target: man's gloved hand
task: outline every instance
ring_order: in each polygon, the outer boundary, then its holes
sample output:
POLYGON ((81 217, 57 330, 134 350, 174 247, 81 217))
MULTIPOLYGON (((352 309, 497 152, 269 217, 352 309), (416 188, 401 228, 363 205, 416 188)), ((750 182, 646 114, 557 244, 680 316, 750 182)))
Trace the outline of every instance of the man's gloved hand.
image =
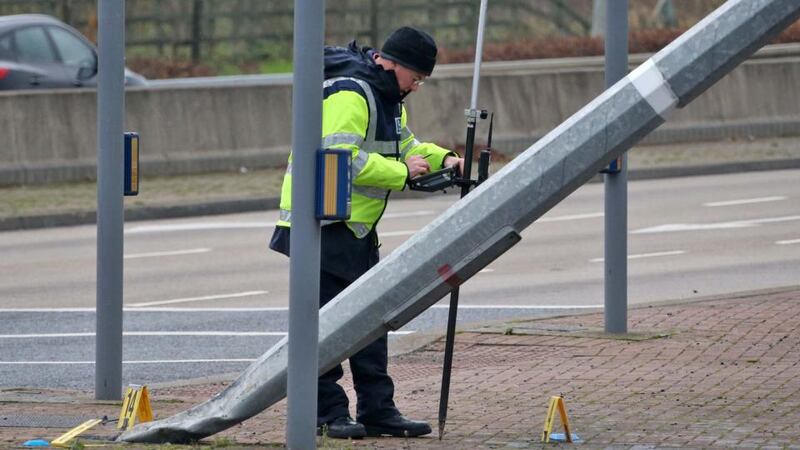
POLYGON ((426 174, 430 171, 430 165, 427 160, 423 157, 419 155, 412 155, 407 158, 405 162, 408 168, 409 174, 409 178, 414 178, 418 176, 426 174))
POLYGON ((450 167, 456 167, 458 171, 459 176, 463 176, 464 172, 464 159, 459 157, 451 156, 447 156, 444 160, 443 164, 445 168, 450 167))

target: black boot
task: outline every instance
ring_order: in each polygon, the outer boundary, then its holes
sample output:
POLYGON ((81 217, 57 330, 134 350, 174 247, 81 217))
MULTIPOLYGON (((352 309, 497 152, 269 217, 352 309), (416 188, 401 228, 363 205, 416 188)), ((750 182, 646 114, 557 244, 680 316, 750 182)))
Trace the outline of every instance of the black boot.
POLYGON ((408 419, 400 415, 377 421, 364 423, 367 436, 374 437, 386 435, 397 437, 415 437, 425 435, 431 433, 431 426, 427 423, 423 421, 416 421, 408 419))
POLYGON ((329 438, 344 439, 360 439, 366 436, 365 427, 348 416, 341 416, 326 424, 318 428, 317 433, 320 437, 324 432, 329 438))

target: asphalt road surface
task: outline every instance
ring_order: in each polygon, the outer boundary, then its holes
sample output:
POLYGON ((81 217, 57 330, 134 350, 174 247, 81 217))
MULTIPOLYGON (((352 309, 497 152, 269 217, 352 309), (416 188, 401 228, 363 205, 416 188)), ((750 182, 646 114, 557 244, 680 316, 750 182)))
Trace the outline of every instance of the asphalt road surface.
MULTIPOLYGON (((240 371, 285 335, 287 329, 288 259, 266 248, 278 212, 270 212, 129 223, 125 227, 124 292, 125 304, 124 383, 156 383, 240 371)), ((800 170, 791 170, 630 182, 629 187, 629 304, 689 298, 800 284, 800 170)), ((96 242, 94 225, 0 233, 0 386, 94 387, 94 359, 96 242)), ((523 241, 462 286, 460 317, 461 324, 603 307, 603 185, 591 184, 580 189, 522 233, 523 241)), ((435 194, 423 200, 393 200, 379 228, 384 256, 459 199, 454 195, 435 194)), ((446 299, 391 337, 443 331, 447 313, 446 299)))

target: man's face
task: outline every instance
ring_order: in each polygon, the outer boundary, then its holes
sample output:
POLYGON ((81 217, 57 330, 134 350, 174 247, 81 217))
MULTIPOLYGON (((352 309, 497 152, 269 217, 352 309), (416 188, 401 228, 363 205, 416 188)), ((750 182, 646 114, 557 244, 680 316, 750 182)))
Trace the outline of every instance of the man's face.
POLYGON ((388 61, 388 64, 386 68, 394 71, 398 82, 398 86, 401 92, 405 94, 416 91, 424 82, 427 77, 425 75, 415 71, 393 61, 388 61))

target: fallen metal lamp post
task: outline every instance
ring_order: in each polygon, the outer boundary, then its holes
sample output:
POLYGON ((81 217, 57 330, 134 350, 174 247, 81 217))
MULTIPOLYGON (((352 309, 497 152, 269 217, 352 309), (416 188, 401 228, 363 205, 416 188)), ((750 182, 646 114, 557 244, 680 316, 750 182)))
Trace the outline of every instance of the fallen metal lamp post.
MULTIPOLYGON (((800 0, 730 0, 522 153, 491 178, 430 223, 319 311, 319 369, 322 374, 389 330, 400 328, 521 240, 520 232, 593 176, 616 157, 665 121, 664 116, 674 108, 686 105, 800 16, 800 0)), ((264 354, 223 391, 204 403, 167 419, 141 424, 119 436, 119 441, 184 443, 207 437, 243 421, 282 399, 286 395, 287 369, 287 347, 285 338, 264 354)))

